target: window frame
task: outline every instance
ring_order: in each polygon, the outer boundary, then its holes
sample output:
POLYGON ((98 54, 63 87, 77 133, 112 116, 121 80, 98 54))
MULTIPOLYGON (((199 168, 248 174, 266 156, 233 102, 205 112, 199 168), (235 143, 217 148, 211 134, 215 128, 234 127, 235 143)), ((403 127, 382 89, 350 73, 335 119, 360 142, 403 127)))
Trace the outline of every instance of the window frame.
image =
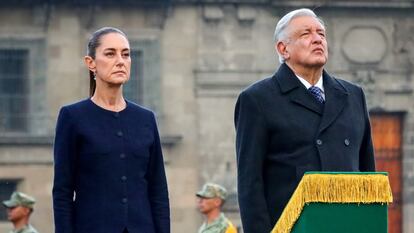
POLYGON ((50 118, 47 114, 47 100, 46 85, 47 77, 46 79, 47 70, 46 47, 46 43, 44 38, 29 38, 25 39, 15 38, 0 38, 0 49, 5 49, 28 50, 28 59, 27 63, 28 67, 27 75, 28 83, 28 99, 27 104, 28 108, 27 113, 27 131, 23 132, 0 131, 0 145, 4 142, 14 141, 23 142, 27 139, 33 144, 33 138, 39 137, 42 138, 46 137, 49 138, 52 133, 48 126, 50 118))

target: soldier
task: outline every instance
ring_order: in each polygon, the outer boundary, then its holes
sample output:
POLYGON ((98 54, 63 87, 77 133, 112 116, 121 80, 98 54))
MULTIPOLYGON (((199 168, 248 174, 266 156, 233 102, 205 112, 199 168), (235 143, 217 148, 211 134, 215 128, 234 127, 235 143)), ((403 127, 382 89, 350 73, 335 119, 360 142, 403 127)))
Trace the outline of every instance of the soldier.
POLYGON ((29 224, 29 219, 33 211, 33 206, 35 202, 34 198, 26 194, 19 192, 13 192, 10 199, 3 201, 3 205, 7 208, 8 220, 13 223, 14 229, 9 232, 12 233, 38 233, 38 231, 29 224))
POLYGON ((225 188, 219 185, 211 183, 207 183, 203 186, 202 190, 197 192, 196 195, 198 198, 198 208, 201 213, 206 217, 205 221, 199 229, 198 233, 237 233, 237 231, 233 224, 225 217, 224 213, 221 212, 221 208, 227 196, 227 192, 225 188))

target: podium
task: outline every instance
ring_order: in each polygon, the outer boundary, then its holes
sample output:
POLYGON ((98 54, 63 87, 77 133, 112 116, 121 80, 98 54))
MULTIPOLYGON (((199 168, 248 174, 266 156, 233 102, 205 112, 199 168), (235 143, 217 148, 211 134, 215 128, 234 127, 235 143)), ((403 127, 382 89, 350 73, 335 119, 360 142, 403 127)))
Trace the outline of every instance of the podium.
POLYGON ((392 194, 388 179, 388 173, 384 172, 306 172, 271 232, 272 233, 378 233, 388 233, 388 204, 392 202, 392 194))

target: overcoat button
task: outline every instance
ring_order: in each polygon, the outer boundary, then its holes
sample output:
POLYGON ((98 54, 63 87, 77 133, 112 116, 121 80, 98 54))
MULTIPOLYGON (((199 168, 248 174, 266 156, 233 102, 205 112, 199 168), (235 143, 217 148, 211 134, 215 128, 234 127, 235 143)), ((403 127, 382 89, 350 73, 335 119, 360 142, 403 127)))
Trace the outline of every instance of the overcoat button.
POLYGON ((322 145, 323 143, 324 142, 320 139, 317 139, 316 142, 317 145, 322 145))
POLYGON ((345 139, 344 142, 345 145, 348 146, 350 145, 350 143, 349 139, 345 139))

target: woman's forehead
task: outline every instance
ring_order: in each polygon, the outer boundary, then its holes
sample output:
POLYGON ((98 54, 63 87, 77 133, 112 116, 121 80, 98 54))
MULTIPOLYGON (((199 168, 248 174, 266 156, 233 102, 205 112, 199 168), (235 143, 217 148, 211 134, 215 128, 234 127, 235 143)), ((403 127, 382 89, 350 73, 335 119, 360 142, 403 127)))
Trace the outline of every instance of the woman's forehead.
POLYGON ((125 49, 125 48, 129 49, 129 43, 127 39, 122 34, 116 33, 110 33, 101 37, 100 44, 99 48, 100 47, 102 49, 125 49))

